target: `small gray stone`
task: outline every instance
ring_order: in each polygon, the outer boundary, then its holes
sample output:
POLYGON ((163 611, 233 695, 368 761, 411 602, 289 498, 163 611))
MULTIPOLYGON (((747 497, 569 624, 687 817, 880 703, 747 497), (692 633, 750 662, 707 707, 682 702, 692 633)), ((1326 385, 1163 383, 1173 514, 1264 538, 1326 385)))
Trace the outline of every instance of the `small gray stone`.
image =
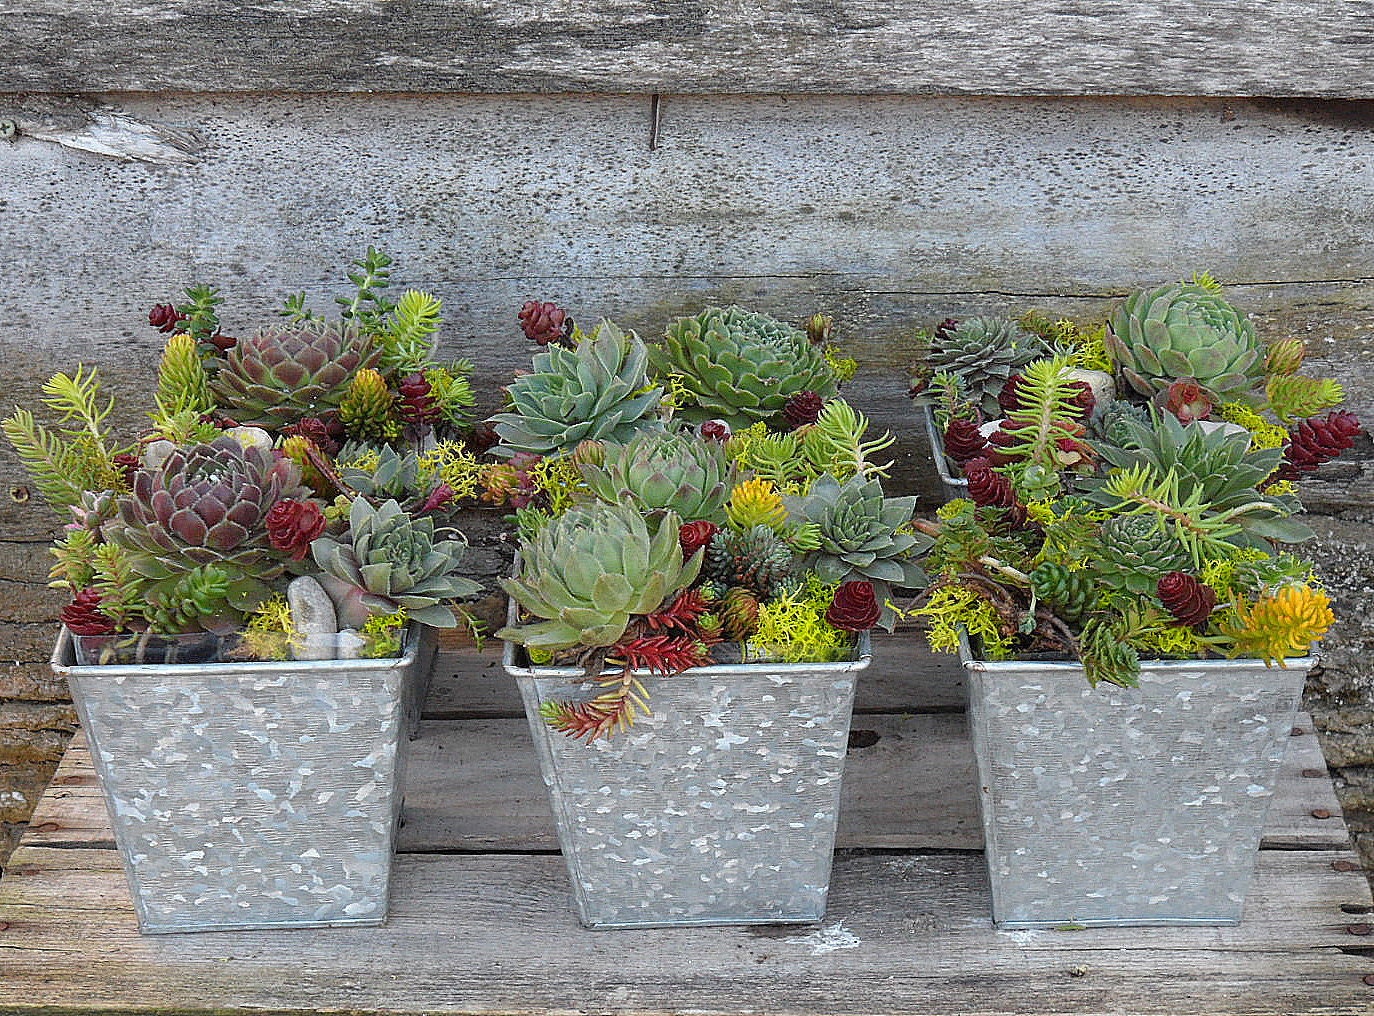
POLYGON ((362 649, 367 641, 354 629, 346 628, 339 631, 336 638, 337 654, 337 659, 361 659, 362 649))
POLYGON ((148 444, 143 451, 143 466, 150 471, 155 471, 159 469, 176 448, 175 444, 168 440, 158 440, 148 444))
POLYGON ((299 637, 293 650, 295 658, 301 660, 323 660, 336 658, 338 623, 332 600, 318 581, 310 576, 298 576, 288 585, 287 598, 294 626, 299 637))

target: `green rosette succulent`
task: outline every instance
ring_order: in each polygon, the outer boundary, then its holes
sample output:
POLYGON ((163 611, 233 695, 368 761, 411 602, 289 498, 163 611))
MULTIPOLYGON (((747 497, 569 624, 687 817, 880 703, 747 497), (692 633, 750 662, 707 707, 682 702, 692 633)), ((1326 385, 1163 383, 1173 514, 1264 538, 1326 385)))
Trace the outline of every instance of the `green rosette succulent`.
POLYGON ((1192 568, 1191 557, 1186 547, 1169 531, 1160 527, 1155 519, 1146 515, 1122 515, 1108 519, 1102 525, 1096 571, 1106 585, 1137 595, 1147 595, 1153 593, 1160 578, 1168 572, 1192 568))
POLYGON ((340 624, 359 626, 371 614, 390 614, 403 607, 409 619, 434 627, 455 627, 457 622, 452 610, 441 601, 469 596, 481 590, 480 584, 457 574, 467 546, 463 540, 438 539, 430 516, 411 517, 394 499, 374 508, 365 498, 357 497, 350 507, 348 537, 341 541, 325 535, 311 542, 312 557, 325 574, 322 583, 338 605, 340 624))
POLYGON ((645 346, 636 334, 603 320, 590 335, 583 337, 572 349, 552 343, 533 358, 533 370, 516 378, 507 389, 512 409, 489 418, 502 442, 493 451, 508 456, 518 452, 547 455, 568 451, 584 440, 627 441, 638 431, 657 424, 654 414, 662 397, 662 388, 651 387, 647 378, 648 354, 645 346))
MULTIPOLYGON (((803 567, 813 570, 822 581, 831 584, 865 579, 872 584, 878 603, 886 603, 892 587, 923 588, 927 577, 913 558, 931 546, 930 538, 907 529, 915 508, 916 497, 885 498, 879 480, 856 475, 842 484, 828 473, 816 479, 804 496, 785 499, 790 516, 800 522, 813 524, 819 528, 819 548, 803 557, 803 567)), ((895 622, 895 613, 885 604, 880 622, 889 632, 895 622)))
POLYGON ((522 565, 517 577, 501 580, 502 587, 526 612, 543 620, 531 624, 507 626, 497 633, 498 637, 524 646, 552 651, 577 647, 610 647, 622 638, 632 617, 658 609, 670 595, 694 582, 701 567, 701 552, 684 561, 678 537, 680 521, 671 511, 652 535, 644 518, 632 506, 591 502, 574 507, 548 522, 521 545, 522 565))
POLYGON ((221 406, 239 423, 276 430, 307 417, 321 418, 335 414, 358 370, 375 366, 382 353, 367 335, 320 320, 310 319, 263 329, 239 340, 226 354, 210 385, 221 406))
POLYGON ((271 548, 265 517, 276 502, 283 499, 307 499, 311 492, 301 484, 300 470, 289 458, 261 444, 246 446, 230 435, 209 443, 174 449, 159 464, 136 471, 128 494, 118 498, 118 515, 104 525, 105 538, 131 552, 130 560, 137 573, 155 583, 173 582, 199 566, 216 565, 228 578, 226 600, 238 611, 248 611, 271 592, 268 583, 284 574, 285 558, 271 548))
POLYGON ((810 342, 806 333, 769 316, 734 306, 726 308, 708 308, 696 316, 680 318, 668 326, 663 341, 649 350, 656 377, 673 382, 682 394, 678 413, 691 422, 721 417, 737 427, 775 418, 793 395, 810 390, 823 400, 836 396, 839 382, 823 348, 810 342))
POLYGON ((1221 400, 1247 399, 1262 386, 1265 375, 1265 350, 1251 322, 1212 288, 1192 283, 1178 283, 1132 293, 1111 315, 1105 342, 1121 375, 1135 391, 1148 397, 1166 390, 1175 380, 1191 378, 1221 400))
POLYGON ((724 525, 726 520, 725 506, 736 478, 736 468, 726 455, 720 443, 702 441, 682 434, 666 432, 647 432, 622 445, 608 443, 604 446, 601 463, 586 462, 579 467, 584 480, 595 495, 606 503, 627 503, 646 513, 672 512, 684 520, 705 520, 724 525))
POLYGON ((960 321, 955 325, 938 329, 925 356, 925 367, 930 373, 947 372, 961 378, 969 397, 988 418, 1002 417, 998 396, 1011 377, 1033 361, 1047 355, 1049 351, 1043 339, 1010 319, 991 317, 972 317, 960 321))

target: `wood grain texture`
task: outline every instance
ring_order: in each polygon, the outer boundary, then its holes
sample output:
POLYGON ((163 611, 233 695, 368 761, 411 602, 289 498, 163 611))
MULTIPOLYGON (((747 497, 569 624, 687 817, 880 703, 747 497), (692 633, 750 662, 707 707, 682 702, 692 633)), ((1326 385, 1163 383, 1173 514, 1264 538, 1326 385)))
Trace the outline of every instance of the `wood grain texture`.
POLYGON ((0 89, 47 91, 136 91, 597 92, 1323 95, 1374 95, 1373 35, 1367 3, 1275 2, 1260 6, 1241 2, 1183 3, 974 0, 891 4, 871 0, 800 4, 739 0, 666 4, 623 0, 595 4, 410 0, 379 3, 302 0, 267 4, 46 1, 8 13, 0 89))
POLYGON ((330 1013, 737 1012, 868 1014, 965 1013, 1354 1013, 1368 1011, 1370 959, 1339 951, 1351 943, 1345 907, 1369 905, 1368 887, 1358 875, 1333 873, 1334 852, 1268 852, 1262 857, 1247 921, 1235 928, 999 933, 990 928, 986 881, 979 857, 970 855, 840 856, 835 866, 829 910, 822 926, 679 929, 626 933, 581 931, 570 913, 560 858, 528 855, 408 855, 398 859, 391 920, 381 929, 203 934, 139 938, 113 852, 21 848, 16 854, 0 906, 0 1002, 9 1012, 78 1013, 330 1013), (43 855, 66 854, 60 874, 43 855))
MULTIPOLYGON (((115 161, 26 137, 0 147, 0 233, 17 282, 0 293, 0 387, 6 404, 35 404, 42 380, 79 360, 100 366, 132 427, 146 411, 162 337, 145 325, 146 308, 199 280, 224 288, 226 329, 243 332, 271 321, 284 295, 303 290, 316 307, 331 308, 347 263, 373 242, 397 256, 396 283, 434 289, 447 305, 440 352, 474 359, 483 413, 495 410, 499 388, 531 355, 513 317, 526 298, 557 299, 585 322, 606 314, 652 338, 674 317, 713 303, 741 302, 792 319, 827 308, 861 367, 849 397, 879 425, 896 431, 894 490, 933 492, 929 460, 905 395, 916 327, 960 315, 1039 309, 1093 320, 1130 288, 1212 269, 1269 339, 1299 333, 1314 344, 1311 370, 1331 372, 1346 384, 1353 410, 1373 415, 1374 257, 1374 137, 1368 105, 1214 100, 666 97, 659 148, 647 149, 644 102, 627 96, 165 96, 121 97, 129 116, 198 134, 206 145, 193 164, 165 166, 115 161)), ((22 500, 27 482, 9 448, 0 448, 0 540, 43 538, 60 522, 34 497, 22 500)), ((1320 489, 1328 505, 1359 506, 1374 498, 1370 465, 1359 461, 1320 489)))

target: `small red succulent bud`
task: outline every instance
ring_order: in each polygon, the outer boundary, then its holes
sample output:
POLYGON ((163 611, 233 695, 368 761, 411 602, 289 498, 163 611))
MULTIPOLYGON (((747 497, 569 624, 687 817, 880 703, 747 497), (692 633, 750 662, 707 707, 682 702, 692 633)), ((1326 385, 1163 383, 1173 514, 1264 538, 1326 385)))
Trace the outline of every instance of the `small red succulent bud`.
POLYGON ((1020 408, 1019 386, 1023 376, 1019 374, 1013 374, 1008 379, 997 396, 997 403, 1004 413, 1008 414, 1020 408))
POLYGON ((1164 394, 1164 409, 1171 413, 1184 423, 1208 419, 1213 407, 1209 394, 1194 379, 1186 378, 1173 381, 1164 394))
POLYGON ((113 456, 113 462, 120 470, 126 484, 132 485, 134 476, 141 465, 139 457, 131 453, 121 453, 113 456))
POLYGON ((1157 583, 1157 596, 1181 627, 1196 627, 1206 622, 1216 604, 1217 597, 1214 590, 1191 575, 1180 571, 1171 571, 1160 577, 1157 583))
POLYGON ((723 443, 729 440, 732 434, 729 424, 722 420, 712 419, 702 423, 698 430, 699 435, 704 441, 719 443, 723 443))
POLYGON ((810 343, 816 345, 823 345, 830 340, 833 329, 833 319, 822 312, 816 312, 805 322, 805 330, 810 343))
POLYGON ((308 439, 325 455, 331 457, 337 454, 341 446, 329 424, 317 417, 306 417, 295 423, 282 428, 282 433, 288 436, 300 436, 308 439))
POLYGON ((826 620, 837 629, 858 633, 873 628, 881 615, 881 608, 876 599, 873 587, 868 581, 859 580, 845 582, 839 585, 826 615, 826 620))
POLYGON ((311 542, 324 532, 326 523, 322 510, 316 502, 310 500, 302 501, 284 499, 275 503, 269 510, 265 520, 269 541, 274 549, 289 555, 295 560, 302 560, 309 551, 311 542))
POLYGON ((1027 520, 1025 508, 1018 500, 1011 482, 1004 476, 996 472, 987 458, 975 458, 964 464, 964 474, 968 480, 968 496, 977 506, 1005 509, 1005 520, 1014 528, 1024 527, 1027 520))
POLYGON ((939 325, 934 330, 934 337, 938 339, 947 339, 951 333, 957 329, 959 325, 959 320, 952 318, 947 318, 939 325))
POLYGON ((399 403, 399 412, 404 421, 413 425, 421 425, 433 423, 439 415, 439 405, 432 395, 432 387, 423 374, 418 372, 409 375, 401 381, 398 387, 399 403))
POLYGON ((525 303, 517 314, 522 330, 526 337, 542 346, 554 343, 568 345, 573 323, 564 310, 552 302, 530 300, 525 303))
POLYGON ((805 390, 791 396, 783 406, 782 413, 790 429, 794 430, 802 426, 815 423, 824 407, 824 400, 815 391, 805 390))
POLYGON ((417 514, 425 515, 442 507, 455 498, 455 491, 446 482, 441 482, 432 490, 419 510, 417 514))
POLYGON ((689 558, 699 550, 708 544, 721 529, 716 524, 706 520, 694 520, 681 525, 679 532, 679 541, 685 558, 689 558))
POLYGON ((990 464, 994 466, 1006 465, 1015 461, 1015 457, 1005 453, 1002 449, 1014 447, 1016 443, 1015 437, 999 427, 988 436, 988 446, 984 454, 990 464))
POLYGON ((87 588, 76 593, 72 602, 62 609, 60 616, 62 623, 75 635, 99 635, 112 633, 116 630, 113 620, 100 610, 100 595, 95 589, 87 588))
POLYGON ((947 455, 961 465, 984 454, 988 446, 988 442, 975 422, 960 418, 950 420, 944 436, 944 450, 947 455))
POLYGON ((207 340, 221 352, 226 352, 237 345, 237 338, 220 332, 216 332, 207 340))
POLYGON ((150 309, 148 316, 149 324, 160 332, 166 334, 175 331, 180 322, 186 320, 186 317, 179 313, 172 304, 157 304, 150 309))
POLYGON ((476 456, 480 456, 500 442, 500 438, 492 425, 484 423, 474 427, 461 439, 469 451, 476 456))

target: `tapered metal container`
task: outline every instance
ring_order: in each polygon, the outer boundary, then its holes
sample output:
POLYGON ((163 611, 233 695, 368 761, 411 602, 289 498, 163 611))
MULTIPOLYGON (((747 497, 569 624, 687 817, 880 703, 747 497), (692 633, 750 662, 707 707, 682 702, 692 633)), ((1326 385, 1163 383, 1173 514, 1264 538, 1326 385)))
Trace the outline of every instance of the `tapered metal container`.
POLYGON ((1146 662, 1139 688, 1088 687, 1081 665, 1067 662, 986 662, 975 659, 966 642, 961 649, 969 680, 969 722, 977 762, 994 920, 1003 927, 1235 924, 1240 921, 1264 825, 1311 658, 1289 660, 1287 668, 1269 667, 1256 660, 1197 660, 1146 662))
POLYGON ((75 666, 71 636, 63 629, 53 655, 53 669, 68 681, 107 804, 143 933, 382 924, 387 914, 389 877, 403 790, 407 686, 412 700, 423 639, 413 626, 401 658, 299 662, 75 666))
POLYGON ((693 669, 668 679, 643 674, 653 714, 638 718, 630 730, 586 744, 551 729, 538 713, 543 702, 577 696, 581 672, 566 668, 530 668, 513 645, 506 645, 505 667, 519 684, 570 878, 576 913, 587 928, 619 928, 817 921, 825 910, 856 678, 871 658, 865 634, 852 661, 827 664, 725 664, 693 669))
POLYGON ((968 481, 961 476, 955 476, 950 469, 949 462, 944 453, 944 442, 930 406, 926 405, 920 409, 927 438, 930 445, 933 460, 945 501, 968 497, 968 481))

